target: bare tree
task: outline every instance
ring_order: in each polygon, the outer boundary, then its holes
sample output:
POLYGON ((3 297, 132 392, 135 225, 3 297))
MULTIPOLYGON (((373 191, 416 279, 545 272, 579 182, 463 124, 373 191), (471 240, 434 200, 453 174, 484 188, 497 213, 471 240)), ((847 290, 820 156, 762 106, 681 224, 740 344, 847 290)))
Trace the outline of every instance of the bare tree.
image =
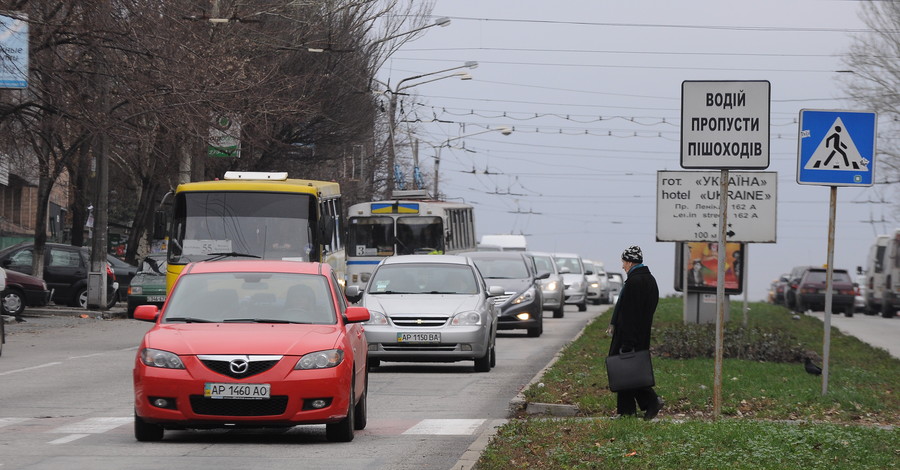
POLYGON ((857 34, 844 60, 851 73, 841 76, 851 97, 865 109, 877 112, 880 117, 879 121, 876 166, 878 182, 887 184, 884 196, 888 201, 895 201, 895 211, 900 217, 900 197, 896 197, 900 183, 900 59, 900 2, 892 1, 861 1, 861 18, 873 32, 857 34))

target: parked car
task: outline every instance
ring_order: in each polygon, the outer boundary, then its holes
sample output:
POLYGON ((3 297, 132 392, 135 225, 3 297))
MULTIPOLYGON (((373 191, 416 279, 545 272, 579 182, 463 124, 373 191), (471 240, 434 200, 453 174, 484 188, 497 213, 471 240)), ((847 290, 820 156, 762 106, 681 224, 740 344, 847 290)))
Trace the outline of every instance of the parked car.
POLYGON ((577 306, 579 311, 586 311, 587 307, 587 282, 585 278, 585 271, 582 259, 579 255, 572 253, 554 253, 553 258, 563 276, 565 287, 564 291, 566 304, 573 304, 577 306))
POLYGON ((139 441, 161 441, 166 429, 221 427, 291 427, 300 424, 325 424, 328 441, 351 441, 355 430, 365 429, 367 418, 367 341, 362 323, 370 318, 366 308, 349 306, 329 264, 274 260, 236 260, 188 264, 175 283, 169 299, 161 311, 154 305, 137 306, 134 318, 155 323, 140 343, 134 366, 134 436, 139 441))
POLYGON ((864 313, 868 315, 874 314, 876 312, 870 312, 866 307, 866 275, 861 266, 858 266, 854 285, 855 290, 854 307, 854 313, 864 313))
MULTIPOLYGON (((47 285, 53 292, 51 300, 57 304, 67 304, 74 307, 86 308, 88 300, 87 292, 88 276, 90 269, 90 253, 88 247, 78 247, 70 245, 53 243, 46 243, 44 254, 44 273, 43 278, 47 285)), ((6 248, 0 252, 0 264, 3 268, 32 275, 33 243, 25 242, 6 248)), ((107 309, 116 304, 118 284, 114 268, 107 264, 107 309)))
POLYGON ((784 288, 784 305, 789 309, 795 311, 800 311, 796 303, 797 297, 797 291, 799 287, 800 280, 808 269, 812 268, 812 266, 805 266, 796 266, 791 270, 784 288))
MULTIPOLYGON (((824 311, 826 296, 826 278, 827 272, 825 268, 808 268, 798 284, 796 306, 796 311, 803 311, 810 310, 817 311, 824 311)), ((833 269, 832 278, 832 313, 842 312, 848 317, 852 317, 854 311, 855 293, 853 281, 847 271, 843 269, 833 269)))
POLYGON ((866 290, 866 309, 873 314, 880 314, 885 318, 892 318, 900 308, 900 227, 891 234, 877 236, 868 253, 866 267, 866 280, 865 284, 866 290))
POLYGON ((621 273, 609 272, 607 274, 609 278, 610 303, 614 304, 617 303, 620 292, 624 283, 624 279, 621 273))
POLYGON ((139 269, 138 266, 132 265, 112 255, 108 254, 107 257, 107 262, 111 265, 117 281, 119 284, 117 291, 117 301, 127 301, 128 289, 133 278, 137 273, 139 269))
POLYGON ((166 299, 166 254, 153 254, 146 257, 142 260, 136 275, 131 280, 127 292, 127 314, 131 318, 137 305, 155 305, 161 309, 166 299))
POLYGON ((369 310, 371 318, 365 326, 369 344, 369 367, 376 368, 383 360, 414 362, 452 362, 474 360, 475 372, 489 372, 496 363, 496 339, 498 308, 491 297, 503 295, 505 290, 500 286, 486 287, 485 282, 471 258, 453 255, 402 255, 383 259, 376 268, 364 289, 354 285, 346 287, 349 300, 358 302, 369 310))
POLYGON ((543 332, 543 299, 540 280, 550 277, 549 271, 537 273, 529 257, 522 252, 472 252, 460 254, 472 258, 486 283, 490 285, 498 285, 504 288, 504 295, 491 298, 499 308, 497 330, 526 329, 529 337, 540 337, 543 332))
POLYGON ((773 298, 772 303, 779 305, 785 305, 785 294, 789 281, 789 274, 785 273, 780 276, 773 284, 773 298))
POLYGON ((550 310, 553 314, 553 318, 563 318, 565 301, 564 296, 564 282, 556 264, 549 253, 533 252, 526 252, 526 256, 530 257, 532 261, 533 267, 536 272, 545 272, 549 273, 548 277, 540 280, 541 291, 544 311, 550 310))
POLYGON ((0 308, 3 314, 20 317, 24 311, 26 307, 39 307, 47 305, 50 300, 51 291, 47 289, 47 284, 42 279, 12 270, 2 270, 5 274, 5 287, 0 293, 0 308))

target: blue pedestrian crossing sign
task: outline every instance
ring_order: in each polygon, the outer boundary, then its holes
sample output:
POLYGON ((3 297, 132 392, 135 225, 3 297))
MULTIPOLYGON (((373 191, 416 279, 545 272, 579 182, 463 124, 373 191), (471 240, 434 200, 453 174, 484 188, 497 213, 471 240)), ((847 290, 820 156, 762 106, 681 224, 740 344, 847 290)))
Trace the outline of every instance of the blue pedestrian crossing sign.
POLYGON ((876 127, 876 116, 875 112, 819 110, 800 110, 797 181, 800 184, 808 184, 834 186, 872 186, 874 182, 876 127))

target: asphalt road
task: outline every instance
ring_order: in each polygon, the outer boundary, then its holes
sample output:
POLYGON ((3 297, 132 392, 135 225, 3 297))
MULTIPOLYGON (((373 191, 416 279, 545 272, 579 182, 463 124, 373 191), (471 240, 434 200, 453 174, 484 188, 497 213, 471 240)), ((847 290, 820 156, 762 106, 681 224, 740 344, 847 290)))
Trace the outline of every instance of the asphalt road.
POLYGON ((497 366, 489 373, 475 373, 471 361, 447 364, 414 364, 386 362, 369 376, 369 425, 350 443, 330 443, 325 439, 324 425, 295 427, 287 430, 172 431, 159 443, 141 443, 134 441, 131 372, 138 342, 151 324, 124 318, 124 309, 103 315, 112 319, 97 319, 97 312, 26 311, 26 323, 8 324, 10 334, 0 359, 0 469, 138 469, 183 468, 219 470, 223 468, 439 470, 469 468, 493 428, 506 420, 510 401, 551 361, 561 348, 575 337, 587 322, 607 308, 590 306, 587 313, 568 308, 564 319, 547 318, 541 338, 528 338, 524 331, 500 332, 497 345, 497 366))
MULTIPOLYGON (((892 318, 884 318, 879 315, 866 315, 859 312, 850 317, 846 317, 841 314, 831 314, 830 325, 845 334, 851 335, 873 346, 887 350, 893 357, 900 358, 900 315, 892 318)), ((824 312, 812 312, 811 314, 824 322, 824 312)))

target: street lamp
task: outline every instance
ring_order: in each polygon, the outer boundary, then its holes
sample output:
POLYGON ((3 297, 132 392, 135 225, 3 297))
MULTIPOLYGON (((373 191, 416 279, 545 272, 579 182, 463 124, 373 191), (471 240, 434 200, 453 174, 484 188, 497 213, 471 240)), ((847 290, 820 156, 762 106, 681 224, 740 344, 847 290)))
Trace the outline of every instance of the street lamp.
POLYGON ((415 33, 435 26, 439 26, 444 27, 450 24, 451 19, 447 17, 440 17, 431 24, 425 25, 421 27, 413 29, 409 31, 393 35, 373 41, 371 45, 377 44, 401 37, 410 35, 415 33))
POLYGON ((422 78, 454 71, 465 68, 473 69, 477 67, 478 63, 474 61, 468 61, 462 65, 432 72, 404 78, 398 82, 395 88, 391 89, 388 84, 382 83, 386 88, 385 93, 390 93, 388 114, 389 112, 389 135, 387 169, 387 197, 391 197, 395 187, 394 168, 396 158, 395 143, 396 110, 397 102, 397 96, 404 90, 420 85, 447 78, 458 77, 464 80, 470 80, 472 77, 468 73, 460 72, 440 76, 435 78, 414 83, 405 83, 422 78))
POLYGON ((513 131, 512 127, 502 126, 501 127, 489 129, 482 131, 455 137, 446 140, 440 144, 433 147, 435 148, 434 181, 434 197, 439 199, 439 194, 438 190, 439 184, 439 174, 440 156, 441 148, 449 144, 450 142, 464 138, 482 134, 490 132, 499 131, 502 135, 506 136, 510 135, 513 131))

